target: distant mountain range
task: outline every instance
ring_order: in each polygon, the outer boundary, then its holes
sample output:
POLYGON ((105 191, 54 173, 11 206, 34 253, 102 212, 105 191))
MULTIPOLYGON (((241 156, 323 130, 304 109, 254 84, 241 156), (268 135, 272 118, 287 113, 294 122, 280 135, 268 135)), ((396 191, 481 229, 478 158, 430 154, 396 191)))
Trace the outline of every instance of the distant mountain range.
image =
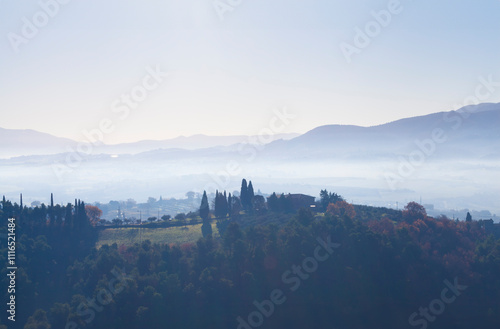
POLYGON ((16 156, 52 154, 56 153, 67 152, 66 148, 75 143, 71 139, 56 137, 52 135, 32 130, 8 129, 0 128, 0 158, 7 158, 16 156))
MULTIPOLYGON (((200 134, 187 137, 182 136, 171 139, 161 140, 145 140, 132 143, 126 143, 110 145, 103 144, 93 148, 93 154, 134 154, 161 149, 177 149, 192 150, 215 147, 222 147, 256 140, 257 136, 233 135, 235 136, 210 136, 200 134)), ((42 155, 51 155, 69 152, 76 149, 78 142, 70 139, 57 137, 49 134, 40 132, 33 130, 9 129, 0 128, 0 158, 8 158, 21 156, 42 155)), ((270 141, 281 139, 287 140, 298 136, 299 134, 291 133, 274 135, 270 141)))
POLYGON ((436 113, 422 116, 403 119, 381 125, 369 127, 364 127, 344 125, 326 125, 314 129, 289 141, 276 141, 267 146, 265 152, 270 155, 296 156, 301 155, 308 158, 327 157, 357 159, 393 157, 410 153, 417 150, 432 152, 436 157, 443 158, 500 158, 500 104, 487 103, 474 106, 468 106, 456 111, 436 113), (429 142, 433 140, 434 146, 429 142))
MULTIPOLYGON (((327 125, 318 127, 302 135, 296 134, 285 134, 275 135, 272 142, 260 151, 263 157, 271 159, 295 159, 334 158, 347 160, 382 159, 410 153, 415 150, 430 151, 438 150, 435 157, 444 158, 470 157, 475 158, 490 158, 495 159, 500 157, 500 104, 487 103, 463 108, 457 111, 443 112, 403 119, 377 126, 365 127, 346 125, 327 125)), ((256 143, 258 136, 217 136, 196 135, 188 137, 179 137, 160 141, 150 140, 112 145, 101 145, 94 148, 93 155, 106 154, 129 154, 150 159, 157 155, 166 154, 192 158, 198 156, 217 155, 221 156, 237 153, 244 153, 239 145, 243 143, 256 143), (211 148, 218 148, 215 153, 211 148)), ((69 152, 78 144, 74 141, 31 130, 16 130, 0 128, 0 158, 36 155, 50 155, 69 152)))
POLYGON ((42 201, 48 190, 69 201, 77 195, 86 200, 126 199, 130 197, 146 199, 150 196, 183 195, 188 191, 238 190, 242 176, 250 179, 266 192, 299 192, 314 195, 326 187, 358 202, 385 205, 388 199, 403 203, 423 196, 427 203, 435 203, 439 209, 460 209, 468 207, 478 210, 488 209, 500 212, 498 204, 500 167, 500 104, 482 104, 448 112, 444 112, 403 119, 372 127, 340 125, 324 125, 301 135, 277 135, 275 140, 265 145, 255 144, 259 137, 237 136, 218 137, 198 135, 161 141, 143 141, 135 143, 99 146, 89 155, 76 154, 70 151, 77 144, 73 141, 33 131, 0 129, 0 168, 1 176, 0 189, 7 195, 22 194, 42 201), (412 162, 412 168, 403 168, 404 162, 412 162), (389 185, 388 174, 395 178, 389 185))

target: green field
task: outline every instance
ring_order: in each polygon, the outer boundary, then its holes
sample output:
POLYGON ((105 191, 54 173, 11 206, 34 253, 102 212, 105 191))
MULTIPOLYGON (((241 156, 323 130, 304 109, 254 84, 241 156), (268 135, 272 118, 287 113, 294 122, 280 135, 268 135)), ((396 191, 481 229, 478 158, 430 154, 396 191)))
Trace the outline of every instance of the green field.
MULTIPOLYGON (((201 228, 202 224, 195 225, 189 225, 185 227, 153 228, 141 228, 139 233, 139 228, 111 228, 102 230, 99 234, 99 237, 96 245, 97 249, 106 244, 111 245, 115 243, 118 245, 132 245, 141 241, 149 240, 153 243, 180 243, 195 242, 202 237, 201 228)), ((218 237, 218 231, 215 222, 212 225, 213 233, 214 237, 218 237)))

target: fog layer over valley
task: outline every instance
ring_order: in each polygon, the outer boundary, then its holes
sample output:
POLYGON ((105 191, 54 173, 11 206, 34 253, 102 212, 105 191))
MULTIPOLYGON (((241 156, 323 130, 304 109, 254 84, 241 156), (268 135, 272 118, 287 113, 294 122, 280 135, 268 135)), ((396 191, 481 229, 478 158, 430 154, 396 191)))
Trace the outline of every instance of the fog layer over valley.
MULTIPOLYGON (((183 198, 187 191, 238 190, 242 177, 246 177, 257 183, 262 193, 303 193, 317 196, 320 189, 327 188, 340 194, 351 202, 396 208, 412 200, 419 200, 438 209, 454 209, 489 210, 493 214, 499 214, 500 178, 500 104, 484 104, 477 106, 469 106, 456 111, 405 119, 374 127, 341 126, 337 125, 322 126, 300 136, 286 140, 277 140, 265 145, 259 142, 259 137, 234 144, 227 143, 205 148, 188 147, 184 144, 174 148, 161 148, 135 154, 107 154, 101 151, 107 146, 96 147, 91 154, 70 152, 47 155, 32 155, 0 160, 2 192, 14 201, 22 192, 26 201, 48 201, 47 191, 53 192, 59 203, 69 202, 77 195, 88 202, 133 199, 143 203, 150 196, 183 198)), ((138 145, 128 148, 139 151, 138 145)))

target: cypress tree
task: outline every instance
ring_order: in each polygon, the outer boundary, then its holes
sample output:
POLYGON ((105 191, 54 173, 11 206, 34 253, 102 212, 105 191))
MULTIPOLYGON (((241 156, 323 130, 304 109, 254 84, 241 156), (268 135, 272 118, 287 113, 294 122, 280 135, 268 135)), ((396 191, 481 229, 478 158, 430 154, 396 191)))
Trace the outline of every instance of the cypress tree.
POLYGON ((227 202, 226 193, 224 190, 224 194, 217 191, 216 193, 215 202, 215 206, 214 213, 215 211, 215 216, 219 218, 223 218, 226 217, 227 211, 227 202))
POLYGON ((51 193, 51 195, 50 208, 48 209, 50 222, 50 225, 53 225, 54 223, 54 206, 53 197, 53 193, 51 193))
POLYGON ((467 212, 466 217, 466 222, 472 222, 472 217, 470 213, 471 212, 467 212))
POLYGON ((251 181, 249 181, 248 190, 248 203, 250 207, 252 204, 253 199, 255 195, 254 192, 253 186, 251 181))
POLYGON ((212 235, 212 227, 209 221, 204 221, 201 228, 202 234, 204 238, 205 238, 212 235))
POLYGON ((248 191, 247 180, 243 178, 243 179, 241 182, 241 187, 240 196, 241 204, 245 207, 247 199, 248 193, 248 191))
POLYGON ((246 178, 242 180, 240 195, 240 198, 242 206, 246 209, 248 202, 247 204, 248 196, 248 190, 246 178))
POLYGON ((274 212, 278 212, 280 210, 279 201, 277 196, 275 192, 273 192, 273 193, 268 199, 268 209, 274 212))
MULTIPOLYGON (((212 235, 212 229, 210 221, 208 220, 209 214, 209 206, 208 199, 206 193, 206 191, 204 191, 200 207, 200 217, 202 218, 203 222, 201 229, 203 237, 205 238, 212 235)), ((217 209, 218 203, 218 191, 216 191, 215 205, 215 209, 217 209)))
POLYGON ((214 202, 214 211, 215 217, 217 217, 219 216, 220 208, 220 201, 219 194, 218 190, 216 190, 214 202))
POLYGON ((68 203, 66 207, 66 211, 64 225, 70 231, 73 226, 73 218, 72 207, 71 203, 68 203))
POLYGON ((203 221, 207 220, 209 215, 209 205, 207 196, 206 191, 204 191, 201 202, 200 209, 200 217, 201 217, 203 221))
POLYGON ((227 198, 226 191, 224 191, 223 198, 223 217, 227 217, 226 216, 228 213, 228 202, 227 198))

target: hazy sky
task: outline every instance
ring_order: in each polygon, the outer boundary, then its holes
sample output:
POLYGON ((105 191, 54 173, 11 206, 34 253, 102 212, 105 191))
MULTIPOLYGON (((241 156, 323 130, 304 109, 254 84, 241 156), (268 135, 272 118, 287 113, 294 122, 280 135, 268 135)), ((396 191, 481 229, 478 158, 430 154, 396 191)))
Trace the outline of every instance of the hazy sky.
MULTIPOLYGON (((115 127, 113 132, 104 134, 106 143, 165 138, 202 133, 211 135, 256 134, 269 125, 274 109, 286 106, 296 117, 279 132, 303 132, 323 124, 352 124, 370 126, 405 117, 455 109, 466 97, 474 95, 480 76, 500 82, 500 1, 402 0, 398 6, 379 0, 220 0, 218 4, 240 3, 222 14, 215 9, 213 0, 104 0, 73 0, 54 8, 54 0, 30 1, 0 0, 0 127, 34 129, 63 137, 84 140, 83 130, 96 129, 104 118, 115 127), (353 45, 358 29, 369 31, 369 45, 361 44, 348 62, 341 49, 341 43, 353 45), (170 73, 159 83, 148 77, 148 67, 170 73), (134 91, 140 101, 135 108, 122 102, 121 96, 134 91), (378 24, 372 12, 393 9, 391 16, 381 15, 378 24), (150 89, 143 98, 143 83, 150 89), (43 11, 42 3, 47 3, 49 15, 43 11)), ((483 100, 500 103, 500 92, 496 91, 483 100)))

